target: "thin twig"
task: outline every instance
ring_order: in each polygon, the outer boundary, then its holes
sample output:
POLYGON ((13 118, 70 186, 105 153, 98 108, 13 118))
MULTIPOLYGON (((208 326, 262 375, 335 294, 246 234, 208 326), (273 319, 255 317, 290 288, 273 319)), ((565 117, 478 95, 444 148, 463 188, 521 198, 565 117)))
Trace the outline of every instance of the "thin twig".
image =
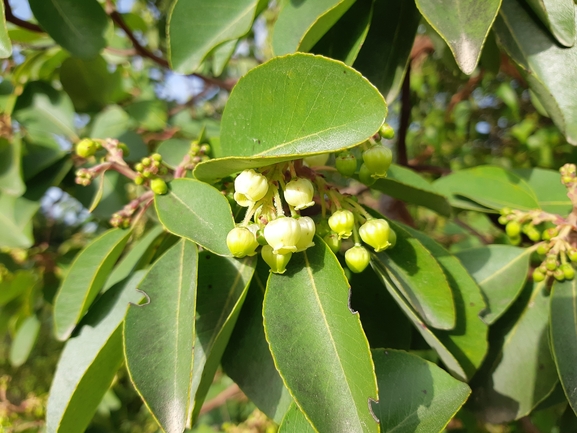
POLYGON ((454 223, 463 228, 471 233, 481 240, 481 242, 485 245, 487 245, 491 243, 486 237, 468 224, 464 222, 458 218, 454 218, 454 223))
POLYGON ((202 407, 200 411, 200 415, 202 415, 225 404, 227 400, 231 399, 231 398, 244 396, 237 384, 233 384, 227 388, 212 399, 205 402, 202 407))
POLYGON ((44 33, 42 28, 36 24, 28 22, 17 17, 13 15, 12 9, 10 5, 8 0, 4 0, 4 4, 6 20, 7 21, 20 27, 34 32, 40 33, 44 33))
POLYGON ((401 105, 399 132, 397 143, 397 162, 399 165, 406 166, 408 165, 408 161, 406 140, 408 128, 410 123, 411 106, 410 89, 410 85, 411 65, 409 61, 402 86, 401 105))

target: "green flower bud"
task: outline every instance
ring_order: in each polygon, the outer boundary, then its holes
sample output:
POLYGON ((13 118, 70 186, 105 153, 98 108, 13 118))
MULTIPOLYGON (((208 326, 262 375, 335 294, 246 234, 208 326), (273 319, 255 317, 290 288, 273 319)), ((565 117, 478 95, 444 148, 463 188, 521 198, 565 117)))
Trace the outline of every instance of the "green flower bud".
POLYGON ((94 155, 99 148, 100 148, 100 144, 91 139, 82 139, 76 146, 76 151, 77 155, 83 158, 88 158, 94 155))
POLYGON ((529 226, 529 227, 526 232, 527 235, 531 241, 536 242, 540 240, 541 240, 541 233, 533 226, 529 226))
POLYGON ((140 174, 139 174, 135 177, 134 182, 137 185, 141 185, 143 184, 145 180, 143 176, 140 174))
POLYGON ((355 220, 354 215, 351 211, 342 209, 338 210, 331 215, 328 221, 330 228, 338 235, 340 239, 346 239, 350 237, 352 233, 354 226, 354 222, 355 220))
POLYGON ((373 185, 376 181, 377 180, 373 177, 371 172, 366 165, 366 164, 363 163, 360 168, 359 171, 359 179, 364 185, 369 186, 373 185))
POLYGON ((286 271, 286 267, 292 256, 291 251, 285 254, 281 254, 275 253, 272 247, 268 245, 262 246, 261 254, 263 259, 269 266, 271 272, 275 273, 282 274, 286 271))
POLYGON ((389 241, 390 229, 388 222, 383 219, 373 219, 368 221, 359 228, 359 233, 362 240, 367 244, 374 248, 375 252, 379 252, 385 250, 391 245, 389 241))
POLYGON ((151 164, 151 159, 147 157, 145 157, 141 160, 141 164, 145 167, 149 167, 151 164))
POLYGON ((548 244, 546 243, 542 243, 538 245, 537 250, 536 250, 539 255, 546 255, 550 249, 548 244))
POLYGON ((512 213, 512 209, 508 207, 504 207, 506 208, 501 209, 500 214, 504 216, 506 216, 512 213))
POLYGON ((559 234, 558 228, 556 227, 552 227, 554 228, 550 228, 544 231, 542 236, 543 240, 550 240, 555 237, 559 234))
POLYGON ((498 219, 499 224, 505 225, 506 223, 507 225, 508 220, 509 219, 505 216, 500 216, 498 219))
POLYGON ((267 225, 268 223, 276 218, 276 210, 273 205, 269 204, 264 204, 259 207, 255 213, 254 219, 256 223, 263 227, 267 225))
POLYGON ((568 256, 572 263, 573 262, 577 262, 577 250, 571 250, 568 252, 568 256))
POLYGON ((313 197, 314 193, 314 186, 310 180, 303 178, 297 178, 287 183, 284 192, 284 197, 287 203, 292 206, 297 210, 301 210, 314 205, 313 197))
POLYGON ((357 160, 353 153, 346 151, 348 152, 343 152, 338 155, 335 160, 335 166, 341 175, 348 177, 352 176, 356 172, 357 166, 357 160))
POLYGON ((164 195, 168 192, 168 188, 166 183, 163 179, 159 178, 156 178, 151 180, 150 185, 151 190, 156 194, 160 195, 164 195))
POLYGON ((545 277, 546 275, 542 273, 539 269, 535 269, 532 275, 533 281, 536 282, 541 282, 545 280, 545 277))
POLYGON ((510 238, 514 238, 519 236, 521 231, 521 225, 516 221, 512 221, 508 222, 505 229, 506 233, 510 238))
POLYGON ((389 168, 392 162, 392 151, 387 147, 380 145, 376 145, 363 152, 363 159, 364 163, 371 173, 372 177, 377 178, 382 178, 386 177, 389 168))
POLYGON ((389 234, 389 238, 390 248, 392 248, 396 245, 397 239, 397 235, 395 231, 391 228, 389 234))
POLYGON ((562 269, 558 268, 553 273, 553 275, 556 280, 561 282, 562 281, 565 279, 565 275, 562 269))
POLYGON ((269 245, 272 247, 275 254, 285 254, 295 252, 297 251, 297 245, 301 236, 301 227, 298 221, 292 218, 286 217, 280 217, 268 223, 264 229, 264 235, 269 245))
POLYGON ((509 240, 512 245, 520 245, 522 238, 521 240, 521 236, 518 236, 514 237, 510 237, 509 240))
POLYGON ((329 233, 323 237, 323 239, 327 245, 331 250, 334 254, 338 253, 341 247, 341 240, 336 233, 329 233))
POLYGON ((548 270, 553 271, 557 269, 558 265, 556 258, 556 256, 552 256, 554 255, 550 256, 549 256, 546 258, 545 265, 548 270))
POLYGON ((388 123, 384 123, 380 128, 379 130, 379 134, 382 138, 386 139, 390 139, 394 138, 395 134, 394 130, 388 123))
POLYGON ((151 159, 158 162, 162 162, 162 157, 159 153, 155 153, 150 156, 151 159))
POLYGON ((326 153, 322 154, 309 156, 304 158, 304 162, 310 167, 315 167, 327 165, 326 164, 330 156, 330 154, 326 153))
POLYGON ((125 158, 126 157, 130 155, 130 150, 128 146, 125 143, 119 142, 117 146, 122 152, 122 154, 125 158))
POLYGON ((136 163, 134 167, 136 171, 140 173, 143 172, 144 168, 144 167, 142 163, 136 163))
POLYGON ((370 254, 367 249, 359 245, 356 245, 345 252, 345 261, 348 267, 352 272, 356 273, 360 273, 364 271, 370 262, 370 254))
POLYGON ((242 258, 248 255, 250 256, 256 253, 256 249, 259 245, 253 232, 245 227, 235 227, 228 233, 226 241, 229 249, 233 256, 238 258, 242 258))
POLYGON ((564 274, 564 278, 568 280, 572 280, 575 276, 575 271, 572 265, 567 263, 563 264, 560 268, 564 274))
POLYGON ((314 239, 315 231, 316 227, 314 221, 309 217, 302 217, 297 220, 300 226, 301 230, 301 234, 299 239, 296 245, 297 249, 296 252, 300 252, 305 250, 310 247, 314 246, 313 237, 314 239))
POLYGON ((240 206, 247 207, 263 198, 268 191, 269 185, 266 177, 252 169, 247 169, 238 175, 234 182, 235 188, 234 198, 240 206))

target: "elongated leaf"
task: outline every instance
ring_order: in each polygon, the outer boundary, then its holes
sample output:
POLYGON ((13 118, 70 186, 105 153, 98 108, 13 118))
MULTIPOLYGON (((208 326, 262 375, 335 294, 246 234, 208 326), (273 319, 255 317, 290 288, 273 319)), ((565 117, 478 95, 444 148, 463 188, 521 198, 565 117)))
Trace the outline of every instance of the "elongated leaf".
POLYGON ((573 411, 577 413, 577 375, 575 369, 575 361, 577 354, 577 281, 573 279, 561 283, 555 282, 552 293, 552 297, 550 307, 550 335, 551 351, 556 365, 560 380, 562 386, 568 401, 573 411))
POLYGON ((227 375, 234 380, 254 404, 263 412, 278 423, 282 420, 292 401, 291 397, 275 367, 265 335, 263 326, 262 307, 266 284, 269 273, 269 266, 259 259, 255 274, 252 279, 249 290, 233 332, 222 358, 222 365, 227 375))
POLYGON ((533 190, 535 194, 540 207, 546 212, 554 213, 563 216, 568 215, 572 208, 572 204, 567 195, 567 189, 560 181, 560 176, 558 171, 554 170, 549 170, 536 167, 528 169, 517 169, 513 172, 524 179, 533 190))
POLYGON ((238 43, 238 39, 233 39, 223 43, 215 48, 213 55, 213 62, 212 67, 213 75, 217 77, 221 75, 233 54, 234 54, 236 47, 238 43))
POLYGON ((348 306, 349 290, 347 281, 335 256, 321 240, 317 238, 316 245, 301 254, 294 254, 285 275, 271 274, 268 281, 263 308, 265 332, 278 370, 285 384, 298 405, 319 432, 353 431, 358 432, 378 432, 378 425, 372 417, 368 407, 368 398, 376 399, 376 383, 367 340, 363 333, 358 315, 351 312, 348 306))
POLYGON ((527 183, 521 177, 510 171, 500 167, 492 166, 479 166, 474 168, 462 170, 441 178, 434 182, 433 186, 437 192, 446 195, 453 206, 460 207, 458 202, 453 202, 453 197, 462 196, 486 207, 497 210, 507 207, 523 210, 539 209, 539 205, 535 193, 527 183))
POLYGON ((93 57, 107 45, 104 35, 109 23, 108 18, 101 6, 96 0, 84 0, 80 2, 73 0, 29 0, 30 7, 39 24, 57 43, 77 57, 88 59, 93 57))
POLYGON ((190 179, 177 179, 170 183, 168 194, 155 196, 155 207, 160 221, 168 231, 177 235, 191 240, 216 254, 223 256, 231 256, 226 243, 226 237, 229 231, 235 228, 231 210, 227 200, 218 190, 202 182, 190 179))
POLYGON ((31 287, 38 283, 39 279, 38 275, 34 271, 18 269, 11 277, 5 278, 0 283, 0 306, 5 305, 22 294, 31 287))
POLYGON ((481 316, 485 323, 492 324, 507 310, 519 295, 526 281, 528 272, 530 255, 528 250, 506 245, 490 245, 457 252, 456 255, 468 271, 478 283, 483 293, 488 308, 481 316))
POLYGON ((555 37, 559 43, 567 47, 572 47, 575 43, 575 6, 573 1, 569 0, 527 0, 527 2, 555 37))
POLYGON ((383 122, 387 112, 386 104, 376 89, 356 71, 339 62, 319 56, 301 53, 273 59, 252 70, 239 80, 226 105, 221 124, 221 151, 227 158, 216 159, 199 164, 194 172, 196 178, 207 181, 213 181, 244 169, 264 166, 277 162, 299 158, 307 155, 331 152, 355 146, 372 136, 383 122))
POLYGON ((558 379, 555 364, 550 353, 548 337, 549 295, 544 283, 534 285, 532 295, 518 320, 506 335, 503 345, 490 373, 480 388, 475 390, 478 395, 476 399, 482 417, 489 422, 496 423, 507 422, 524 416, 530 413, 537 404, 551 393, 557 383, 558 379))
POLYGON ((79 331, 67 341, 58 363, 48 398, 46 419, 47 431, 70 432, 83 431, 88 425, 105 393, 109 388, 123 360, 122 343, 122 323, 130 302, 137 303, 144 296, 135 290, 146 272, 141 271, 133 274, 130 278, 108 290, 94 305, 79 325, 79 331))
POLYGON ((296 51, 309 51, 321 38, 355 2, 350 0, 316 0, 318 1, 292 2, 286 2, 283 7, 274 26, 272 42, 274 52, 276 56, 292 53, 296 51))
POLYGON ((191 398, 190 379, 192 370, 195 327, 194 319, 195 313, 198 261, 198 252, 195 243, 182 239, 164 254, 151 268, 139 288, 148 298, 148 304, 129 306, 124 325, 124 347, 127 368, 134 386, 163 430, 169 433, 180 433, 184 430, 187 420, 187 411, 191 398))
POLYGON ((429 23, 447 43, 453 54, 461 70, 468 75, 473 73, 478 63, 483 45, 501 5, 501 0, 487 0, 480 2, 473 0, 416 0, 417 6, 429 23))
POLYGON ((232 3, 226 0, 205 1, 201 0, 176 0, 169 13, 167 32, 169 51, 168 56, 172 68, 179 73, 191 73, 197 70, 207 55, 216 47, 225 42, 240 38, 250 30, 257 8, 258 0, 239 0, 232 3))
POLYGON ((56 337, 60 340, 66 340, 71 334, 74 328, 102 288, 109 274, 124 248, 131 233, 120 229, 112 229, 93 240, 87 247, 78 254, 68 271, 55 298, 54 311, 54 326, 56 337))
POLYGON ((434 328, 449 330, 455 328, 456 318, 455 306, 452 291, 440 265, 429 251, 424 247, 420 241, 412 236, 402 227, 393 222, 389 222, 397 235, 397 243, 395 247, 378 254, 373 254, 372 261, 378 261, 389 270, 390 275, 399 290, 416 311, 420 314, 424 321, 434 328))
POLYGON ((6 25, 6 21, 4 7, 3 2, 0 6, 0 50, 0 58, 7 58, 11 56, 12 52, 12 46, 6 25))
POLYGON ((219 257, 207 252, 202 252, 199 257, 201 265, 199 272, 196 317, 196 341, 194 347, 194 358, 191 391, 195 397, 190 408, 192 415, 192 425, 196 420, 219 365, 223 354, 234 328, 248 290, 249 284, 254 273, 256 257, 247 257, 241 260, 219 257))
POLYGON ((18 367, 25 363, 31 352, 37 339, 41 323, 35 315, 32 315, 23 321, 17 331, 10 347, 10 351, 9 358, 10 362, 13 367, 18 367))
POLYGON ((23 194, 25 190, 25 185, 22 179, 21 156, 21 142, 19 138, 13 138, 10 142, 4 138, 0 138, 0 191, 15 196, 19 196, 23 194))
POLYGON ((411 50, 421 16, 415 6, 414 0, 375 0, 374 5, 372 19, 368 34, 356 60, 354 66, 377 87, 388 103, 392 103, 400 91, 411 50), (387 21, 387 25, 382 24, 387 21))
POLYGON ((451 212, 451 207, 446 197, 438 193, 432 185, 420 175, 409 169, 393 164, 392 164, 387 174, 387 178, 380 179, 370 187, 400 200, 426 207, 444 216, 450 216, 451 212))
POLYGON ((379 403, 372 403, 373 411, 380 421, 381 431, 385 432, 412 433, 431 433, 442 432, 448 423, 466 401, 471 392, 470 388, 465 384, 453 378, 447 373, 432 363, 409 353, 387 349, 379 349, 372 352, 379 388, 379 403))
POLYGON ((456 324, 454 329, 450 331, 433 331, 446 348, 451 351, 460 364, 470 380, 482 363, 488 350, 488 343, 487 339, 488 327, 480 317, 480 313, 485 310, 486 305, 479 287, 473 278, 457 258, 432 239, 423 233, 406 226, 403 226, 410 234, 416 238, 431 252, 442 268, 450 284, 455 302, 456 314, 456 324))
POLYGON ((373 8, 373 0, 359 0, 354 3, 344 14, 324 35, 310 50, 312 53, 324 55, 334 59, 343 61, 346 65, 352 65, 365 41, 370 27, 373 8))
POLYGON ((502 46, 517 64, 526 72, 525 77, 533 91, 555 123, 563 132, 570 144, 577 144, 577 90, 572 86, 566 86, 572 76, 571 72, 577 64, 577 46, 568 49, 560 46, 556 42, 542 25, 534 20, 527 5, 517 0, 503 0, 503 4, 494 26, 495 31, 502 46), (550 67, 555 64, 555 68, 550 67))
POLYGON ((290 407, 282 421, 278 429, 278 433, 315 433, 317 432, 307 419, 303 413, 294 402, 290 407))

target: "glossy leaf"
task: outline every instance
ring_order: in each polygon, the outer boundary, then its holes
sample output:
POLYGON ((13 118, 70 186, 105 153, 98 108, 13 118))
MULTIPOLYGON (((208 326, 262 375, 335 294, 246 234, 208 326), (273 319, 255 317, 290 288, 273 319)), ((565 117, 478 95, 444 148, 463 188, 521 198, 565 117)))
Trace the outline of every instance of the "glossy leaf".
POLYGON ((182 239, 153 264, 139 288, 147 297, 148 302, 143 305, 130 305, 124 324, 124 348, 127 368, 134 386, 160 426, 167 433, 181 433, 186 426, 188 409, 191 399, 191 386, 190 381, 192 369, 195 326, 194 322, 196 298, 198 262, 198 252, 195 243, 182 239))
POLYGON ((367 404, 369 398, 376 399, 376 383, 367 340, 363 333, 358 315, 351 312, 348 306, 349 290, 347 281, 335 256, 321 240, 317 238, 315 246, 300 254, 294 254, 285 275, 271 274, 268 281, 263 308, 265 333, 277 368, 285 384, 298 405, 319 432, 351 431, 360 432, 378 432, 378 425, 372 417, 367 404), (319 403, 319 394, 324 397, 319 403))
POLYGON ((406 226, 402 226, 431 252, 442 268, 452 290, 456 312, 456 324, 454 329, 449 331, 432 330, 447 349, 451 351, 467 375, 468 381, 472 378, 484 359, 489 347, 487 338, 488 327, 479 316, 485 310, 486 306, 482 293, 476 282, 457 258, 432 239, 423 233, 406 226))
POLYGON ((572 47, 575 43, 575 5, 573 1, 569 0, 527 0, 527 2, 557 40, 561 44, 567 47, 572 47))
POLYGON ((300 53, 273 59, 253 69, 238 81, 226 105, 221 124, 221 151, 227 158, 216 159, 199 164, 194 172, 196 178, 207 181, 213 181, 244 169, 259 167, 308 155, 332 152, 357 145, 372 136, 378 129, 384 120, 387 110, 384 100, 375 88, 357 72, 342 63, 319 56, 300 53))
POLYGON ((279 426, 278 433, 316 433, 317 431, 310 423, 307 419, 303 413, 294 402, 290 407, 282 421, 279 426))
POLYGON ((230 59, 234 53, 238 43, 238 39, 233 39, 223 43, 214 49, 212 69, 213 75, 217 77, 221 75, 223 72, 230 59))
POLYGON ((451 207, 446 197, 438 193, 431 183, 415 172, 407 168, 392 163, 386 178, 378 179, 371 188, 382 192, 390 196, 406 202, 416 204, 427 208, 433 210, 443 216, 451 216, 451 207))
POLYGON ((488 376, 479 389, 474 391, 479 395, 475 400, 480 408, 480 413, 485 420, 495 424, 509 421, 520 418, 529 414, 537 404, 551 393, 558 380, 555 364, 550 353, 548 337, 549 292, 544 283, 535 284, 530 298, 519 318, 506 335, 501 350, 488 376))
POLYGON ((7 30, 4 6, 3 2, 0 6, 0 58, 7 58, 11 56, 12 52, 12 46, 10 38, 7 30))
POLYGON ((490 30, 501 5, 501 0, 487 0, 480 2, 473 0, 416 0, 417 6, 424 17, 446 42, 451 50, 461 70, 469 75, 473 73, 479 60, 484 42, 490 30))
POLYGON ((577 375, 575 369, 575 361, 577 354, 577 282, 574 278, 573 280, 567 280, 561 283, 555 282, 553 287, 550 308, 550 337, 551 351, 556 365, 560 380, 567 399, 573 411, 577 413, 577 375))
POLYGON ((154 99, 156 100, 143 100, 131 103, 125 107, 126 111, 141 127, 151 131, 160 131, 166 128, 168 113, 165 101, 154 99))
POLYGON ((199 413, 207 393, 211 385, 237 320, 248 290, 249 285, 255 269, 256 257, 247 257, 241 260, 216 256, 209 252, 202 252, 199 256, 199 261, 201 265, 199 269, 196 314, 196 341, 194 345, 194 356, 191 393, 195 396, 190 408, 193 425, 199 413))
POLYGON ((97 55, 106 45, 104 34, 109 24, 108 18, 101 5, 95 0, 84 0, 80 2, 73 0, 29 0, 30 7, 39 24, 56 42, 75 56, 81 58, 89 59, 97 55))
POLYGON ((559 172, 555 170, 550 170, 536 167, 528 169, 515 169, 514 173, 524 179, 533 190, 537 198, 540 208, 547 212, 554 213, 563 216, 568 215, 572 208, 572 204, 567 195, 567 189, 560 181, 560 177, 559 172))
POLYGON ((285 2, 274 26, 272 40, 273 52, 278 56, 299 51, 309 51, 353 4, 355 0, 316 0, 318 1, 292 2, 285 2))
POLYGON ((163 158, 163 163, 174 170, 183 160, 184 156, 188 154, 190 150, 191 146, 191 140, 182 139, 176 138, 172 138, 162 142, 157 149, 157 151, 163 158))
POLYGON ((323 55, 334 59, 343 61, 346 65, 352 65, 356 58, 364 43, 368 33, 373 11, 373 0, 359 0, 354 3, 310 50, 313 53, 323 55))
POLYGON ((134 274, 128 279, 113 287, 98 299, 79 325, 79 330, 67 342, 60 356, 48 398, 46 418, 47 431, 70 432, 82 431, 87 427, 104 395, 109 388, 123 360, 122 343, 122 325, 129 303, 138 303, 143 296, 136 289, 146 272, 141 271, 134 274))
POLYGON ((17 331, 11 344, 9 356, 10 364, 14 367, 18 367, 26 362, 32 350, 37 339, 41 324, 37 317, 35 315, 31 315, 23 321, 17 331))
POLYGON ((528 210, 540 208, 534 192, 524 179, 509 170, 494 166, 479 166, 472 168, 458 171, 437 180, 432 184, 436 191, 447 196, 452 205, 459 207, 459 203, 455 203, 452 199, 462 196, 491 209, 499 210, 505 207, 509 207, 522 210, 528 210))
POLYGON ((413 43, 421 17, 412 0, 378 0, 374 2, 372 19, 368 34, 356 60, 354 66, 377 87, 388 103, 392 103, 400 91, 413 43))
POLYGON ((466 401, 471 392, 470 388, 464 383, 455 379, 436 365, 417 356, 401 351, 386 349, 379 349, 372 352, 379 389, 379 403, 372 403, 373 411, 380 421, 382 432, 415 433, 434 433, 443 431, 448 423, 466 401))
POLYGON ((492 324, 508 309, 518 296, 523 288, 528 275, 530 255, 529 251, 525 249, 507 245, 490 245, 457 252, 456 255, 463 265, 478 283, 483 293, 488 309, 480 316, 488 324, 492 324))
POLYGON ((16 137, 9 141, 4 138, 0 138, 0 192, 15 196, 19 196, 23 194, 26 188, 22 178, 21 155, 22 145, 21 140, 16 137))
POLYGON ((124 248, 132 232, 119 229, 112 229, 97 237, 80 252, 70 267, 60 287, 54 303, 54 328, 56 336, 59 340, 66 340, 104 285, 109 274, 124 248))
POLYGON ((265 336, 262 313, 262 307, 266 284, 269 274, 269 267, 261 259, 259 261, 244 303, 233 332, 222 358, 222 365, 227 375, 235 381, 241 389, 258 408, 276 422, 280 423, 292 402, 292 398, 285 386, 276 368, 265 336))
POLYGON ((216 0, 207 2, 203 0, 176 0, 169 13, 167 32, 169 52, 168 56, 172 68, 179 73, 191 73, 197 70, 203 61, 214 48, 225 42, 240 38, 250 30, 257 8, 258 0, 240 0, 232 3, 226 0, 216 0))
POLYGON ((503 0, 503 5, 494 26, 495 31, 502 46, 525 73, 525 77, 532 90, 557 126, 561 129, 571 144, 577 144, 577 90, 573 87, 566 84, 572 80, 571 72, 577 63, 577 46, 566 48, 559 46, 549 33, 540 23, 535 21, 528 6, 517 0, 503 0), (555 68, 550 67, 555 64, 555 68))
POLYGON ((226 237, 229 231, 235 228, 231 210, 227 200, 218 190, 205 183, 190 179, 176 179, 169 184, 169 192, 164 195, 155 195, 155 207, 160 221, 168 231, 174 234, 191 240, 216 254, 223 256, 231 256, 226 243, 226 237))
POLYGON ((4 306, 14 299, 18 297, 38 283, 39 279, 38 275, 33 271, 20 269, 12 274, 11 278, 4 278, 2 282, 0 282, 0 306, 4 306))

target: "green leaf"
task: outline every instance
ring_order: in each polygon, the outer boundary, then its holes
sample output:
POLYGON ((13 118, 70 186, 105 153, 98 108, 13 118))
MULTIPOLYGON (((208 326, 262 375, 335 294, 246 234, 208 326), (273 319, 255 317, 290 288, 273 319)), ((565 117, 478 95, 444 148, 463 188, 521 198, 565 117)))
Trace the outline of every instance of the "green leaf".
POLYGON ((68 340, 60 356, 47 401, 46 423, 47 431, 56 431, 64 433, 82 431, 87 427, 104 395, 109 388, 123 360, 122 343, 122 323, 130 302, 138 303, 143 295, 135 290, 143 278, 145 271, 134 273, 129 279, 113 287, 97 300, 80 324, 78 332, 68 340))
POLYGON ((516 323, 507 333, 499 355, 496 359, 489 374, 485 379, 479 389, 474 391, 478 394, 475 401, 480 407, 480 414, 488 422, 496 424, 520 418, 529 414, 535 406, 552 392, 558 380, 555 364, 551 356, 548 338, 549 292, 544 283, 535 284, 530 298, 516 323))
POLYGON ((577 354, 577 280, 574 279, 565 281, 561 283, 555 282, 553 286, 550 309, 550 338, 551 350, 557 369, 562 386, 568 401, 574 412, 577 412, 577 375, 575 369, 575 361, 577 354))
POLYGON ((395 164, 392 164, 387 173, 387 177, 377 180, 371 188, 382 192, 390 196, 406 202, 416 204, 427 208, 433 210, 443 216, 451 216, 451 207, 446 197, 438 193, 431 183, 412 170, 395 164))
POLYGON ((21 140, 17 137, 15 137, 9 141, 4 138, 0 138, 0 190, 1 192, 15 196, 19 196, 23 194, 25 190, 25 185, 22 179, 21 157, 22 147, 21 140))
POLYGON ((541 21, 545 24, 551 33, 557 40, 558 42, 567 47, 572 47, 575 43, 575 3, 571 0, 527 0, 527 2, 538 16, 541 21))
POLYGON ((130 126, 130 116, 120 107, 116 105, 111 105, 99 113, 94 118, 90 134, 90 137, 103 139, 110 138, 117 138, 127 131, 130 126))
POLYGON ((425 248, 421 242, 396 223, 388 222, 397 234, 397 242, 395 247, 378 254, 372 254, 372 262, 378 262, 387 269, 396 286, 406 299, 428 324, 434 328, 447 330, 454 329, 456 321, 456 311, 452 291, 440 265, 430 252, 425 248))
POLYGON ((180 433, 184 430, 187 420, 187 409, 191 399, 191 380, 195 327, 195 312, 198 264, 198 252, 195 243, 182 239, 164 254, 151 268, 139 288, 148 297, 148 303, 141 305, 130 305, 124 324, 124 348, 127 368, 133 384, 155 419, 166 433, 180 433))
POLYGON ((196 314, 196 341, 194 345, 194 357, 191 393, 195 396, 190 408, 193 425, 197 418, 207 393, 211 385, 235 325, 248 290, 249 284, 254 273, 256 258, 252 257, 247 257, 241 260, 216 256, 208 252, 202 252, 198 258, 202 265, 199 269, 196 314))
POLYGON ((479 287, 476 282, 457 258, 432 239, 423 233, 406 226, 402 226, 431 252, 442 268, 452 290, 456 312, 456 324, 454 329, 450 331, 433 331, 446 348, 451 351, 467 375, 469 381, 480 366, 486 355, 489 347, 487 338, 488 327, 480 317, 481 312, 485 310, 486 305, 479 287))
POLYGON ((307 419, 303 413, 294 402, 290 407, 279 426, 278 433, 316 433, 317 431, 310 423, 307 419))
POLYGON ((12 52, 12 46, 6 25, 6 21, 4 7, 3 2, 0 6, 0 15, 1 19, 0 24, 0 58, 7 58, 11 56, 12 52))
POLYGON ((342 61, 349 66, 353 64, 367 36, 370 26, 373 9, 373 0, 360 0, 355 2, 309 51, 311 52, 342 61))
POLYGON ((572 82, 572 71, 577 64, 577 46, 566 48, 559 46, 546 29, 540 23, 535 21, 528 7, 517 0, 503 0, 503 5, 494 26, 497 35, 501 45, 525 73, 524 75, 530 86, 554 122, 563 132, 570 144, 577 144, 577 88, 566 84, 572 82), (550 67, 555 64, 555 68, 550 67))
POLYGON ((293 401, 276 368, 265 336, 262 313, 262 307, 266 283, 270 268, 263 261, 259 260, 244 303, 233 332, 222 358, 222 366, 228 376, 236 382, 241 389, 258 408, 279 424, 293 401))
POLYGON ((182 162, 184 157, 191 151, 191 140, 175 138, 171 138, 160 143, 159 147, 157 148, 157 152, 162 156, 164 164, 173 169, 174 169, 182 162))
POLYGON ((121 254, 132 232, 119 229, 113 229, 104 233, 92 241, 80 252, 71 265, 64 279, 56 296, 54 307, 54 328, 56 337, 62 341, 67 339, 71 334, 75 326, 82 317, 104 285, 107 277, 121 254))
POLYGON ((356 60, 354 66, 377 87, 388 103, 392 103, 400 91, 411 51, 421 17, 413 0, 375 0, 372 19, 368 34, 356 60))
POLYGON ((383 122, 387 112, 387 107, 382 97, 372 85, 356 71, 339 62, 319 56, 301 53, 273 59, 253 69, 240 79, 230 96, 223 114, 221 126, 221 149, 226 158, 216 159, 199 164, 194 172, 196 178, 207 181, 213 181, 244 169, 259 167, 308 155, 332 152, 356 146, 376 133, 383 122))
POLYGON ((417 6, 424 17, 446 42, 451 50, 457 63, 462 71, 469 75, 473 73, 481 55, 482 48, 501 5, 501 0, 487 0, 480 2, 473 0, 416 0, 417 6))
POLYGON ((234 222, 228 201, 218 190, 209 185, 202 182, 190 179, 176 179, 169 184, 169 192, 164 195, 155 195, 155 207, 160 221, 168 231, 176 235, 189 239, 216 254, 231 257, 230 252, 226 243, 226 238, 230 230, 234 229, 234 222))
POLYGON ((10 347, 9 359, 12 366, 17 368, 18 367, 25 363, 29 356, 37 339, 41 323, 35 315, 31 315, 23 321, 17 331, 10 347))
POLYGON ((378 432, 378 425, 372 417, 367 404, 369 398, 377 399, 376 382, 368 344, 362 329, 358 314, 353 314, 348 306, 349 288, 342 269, 335 256, 321 240, 317 238, 316 245, 299 254, 294 254, 285 275, 271 274, 268 281, 263 308, 265 333, 277 368, 286 386, 300 408, 319 432, 353 431, 358 432, 378 432))
POLYGON ((355 0, 317 0, 313 1, 296 2, 286 1, 274 25, 272 41, 273 50, 276 56, 292 53, 296 51, 309 51, 352 5, 355 0))
POLYGON ((104 34, 109 24, 108 17, 97 0, 84 0, 80 2, 73 0, 29 0, 30 7, 39 24, 56 42, 75 56, 81 58, 89 59, 95 56, 107 45, 104 34))
POLYGON ((478 283, 483 293, 488 308, 481 316, 483 321, 488 324, 494 323, 512 304, 516 300, 523 288, 528 275, 530 255, 529 250, 507 245, 490 245, 481 247, 460 251, 456 255, 463 265, 478 283))
POLYGON ((466 384, 453 378, 443 370, 434 364, 416 356, 402 351, 386 349, 379 349, 372 352, 379 389, 379 402, 372 404, 373 411, 380 421, 382 432, 415 433, 430 433, 443 432, 446 426, 465 402, 472 391, 466 384))
POLYGON ((568 215, 572 208, 572 204, 567 195, 567 189, 560 181, 560 175, 558 171, 540 168, 517 169, 513 170, 515 174, 524 179, 533 190, 536 196, 540 208, 547 212, 554 213, 563 216, 568 215))
POLYGON ((146 100, 144 101, 138 101, 126 106, 126 111, 133 119, 137 121, 142 128, 151 131, 162 131, 166 126, 168 114, 166 104, 163 100, 146 100))
POLYGON ((533 190, 522 177, 504 168, 493 166, 479 166, 472 168, 458 171, 434 181, 433 186, 437 192, 446 195, 453 206, 460 207, 458 203, 454 203, 454 198, 462 196, 490 209, 500 210, 505 207, 509 207, 521 210, 539 209, 539 204, 533 190))
POLYGON ((239 39, 234 39, 223 43, 214 49, 213 58, 212 71, 214 76, 216 77, 220 76, 234 53, 239 39))
POLYGON ((39 280, 38 276, 34 271, 18 269, 10 278, 4 278, 2 282, 0 282, 0 306, 4 306, 14 299, 21 295, 35 285, 39 280))
POLYGON ((176 0, 169 13, 167 29, 168 47, 168 56, 172 69, 183 74, 188 74, 196 71, 207 56, 213 49, 225 42, 237 39, 249 32, 257 10, 258 0, 239 0, 232 3, 226 0, 216 0, 208 2, 203 0, 176 0))

